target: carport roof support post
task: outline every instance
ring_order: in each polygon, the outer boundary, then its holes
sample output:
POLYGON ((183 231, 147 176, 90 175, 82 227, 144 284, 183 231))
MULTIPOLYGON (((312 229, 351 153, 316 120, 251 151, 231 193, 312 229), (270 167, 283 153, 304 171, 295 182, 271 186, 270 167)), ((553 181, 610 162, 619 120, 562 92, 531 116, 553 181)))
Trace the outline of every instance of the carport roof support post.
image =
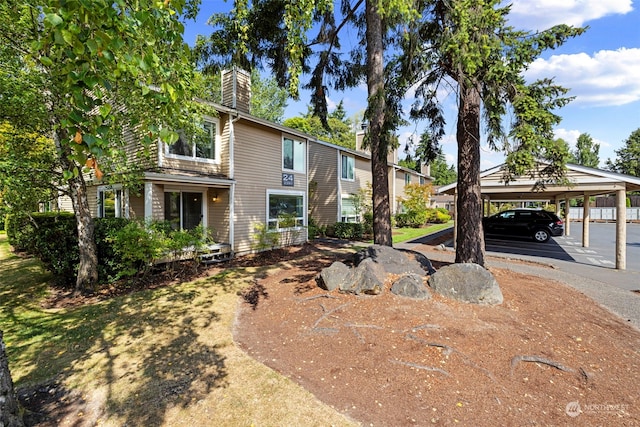
POLYGON ((616 195, 616 269, 622 270, 626 270, 626 189, 617 190, 616 195))
POLYGON ((583 220, 582 247, 589 248, 589 240, 590 214, 589 197, 588 193, 584 193, 583 198, 583 220))

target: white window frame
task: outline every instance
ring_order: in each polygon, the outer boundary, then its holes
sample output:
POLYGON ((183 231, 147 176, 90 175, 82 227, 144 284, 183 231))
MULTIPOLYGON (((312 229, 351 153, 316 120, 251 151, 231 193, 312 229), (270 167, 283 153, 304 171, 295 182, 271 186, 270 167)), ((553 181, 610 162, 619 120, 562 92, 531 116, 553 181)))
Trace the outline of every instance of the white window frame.
POLYGON ((197 156, 197 151, 195 145, 196 143, 194 139, 191 146, 192 155, 190 156, 183 155, 172 153, 170 153, 170 144, 166 143, 164 145, 165 148, 164 153, 166 158, 179 159, 205 163, 220 164, 221 137, 220 120, 217 118, 209 117, 205 117, 202 124, 207 123, 215 125, 214 144, 214 157, 213 159, 197 156))
POLYGON ((405 185, 411 184, 411 174, 407 172, 405 172, 405 185))
POLYGON ((128 193, 121 184, 117 184, 113 185, 102 185, 97 187, 96 217, 101 218, 105 218, 104 203, 104 196, 105 192, 113 192, 115 200, 115 217, 120 217, 129 218, 128 193))
POLYGON ((342 180, 349 181, 355 181, 355 157, 344 154, 341 154, 340 169, 341 170, 340 174, 342 180), (346 171, 344 167, 345 162, 345 158, 347 163, 346 171), (351 172, 351 177, 349 177, 349 172, 351 172))
POLYGON ((306 195, 304 191, 271 190, 267 190, 265 212, 267 228, 272 231, 279 231, 300 229, 306 226, 307 210, 306 199, 306 195), (281 228, 278 223, 278 219, 270 219, 270 200, 271 196, 289 196, 302 197, 302 217, 296 217, 296 225, 292 227, 281 228), (275 226, 271 225, 275 223, 275 226))
POLYGON ((306 145, 304 141, 297 140, 293 138, 287 136, 283 136, 282 141, 282 170, 287 172, 306 173, 306 145), (292 144, 292 152, 293 156, 292 163, 293 163, 292 168, 285 167, 285 143, 290 140, 292 144))
POLYGON ((355 208, 355 203, 354 206, 354 212, 351 214, 345 214, 344 209, 344 201, 349 199, 353 200, 353 194, 342 194, 340 202, 340 222, 349 223, 355 223, 360 222, 360 218, 359 218, 355 208))

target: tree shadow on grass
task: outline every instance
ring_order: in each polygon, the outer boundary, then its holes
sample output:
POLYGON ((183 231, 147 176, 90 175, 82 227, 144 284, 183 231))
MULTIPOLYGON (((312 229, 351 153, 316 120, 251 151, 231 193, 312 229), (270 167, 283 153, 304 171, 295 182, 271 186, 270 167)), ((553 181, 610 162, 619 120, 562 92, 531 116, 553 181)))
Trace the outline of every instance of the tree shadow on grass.
POLYGON ((125 425, 160 425, 171 408, 184 408, 200 400, 214 389, 227 386, 228 375, 222 348, 230 344, 220 340, 211 331, 222 319, 216 311, 211 297, 225 291, 208 289, 202 284, 184 284, 135 293, 73 308, 45 309, 40 306, 43 281, 32 284, 11 278, 35 274, 33 260, 0 259, 0 268, 5 272, 0 279, 0 290, 3 296, 0 317, 7 339, 7 347, 12 372, 21 403, 26 409, 25 418, 27 425, 54 426, 65 420, 76 426, 95 425, 100 419, 109 418, 125 425))

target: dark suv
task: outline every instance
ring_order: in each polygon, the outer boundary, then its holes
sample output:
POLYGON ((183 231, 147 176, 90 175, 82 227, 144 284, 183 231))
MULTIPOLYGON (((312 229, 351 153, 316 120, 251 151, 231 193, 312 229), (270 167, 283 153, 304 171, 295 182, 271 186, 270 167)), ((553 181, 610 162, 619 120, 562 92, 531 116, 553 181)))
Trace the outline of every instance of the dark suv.
POLYGON ((561 236, 564 232, 564 228, 563 221, 555 214, 547 211, 536 209, 514 209, 501 212, 492 216, 483 218, 484 233, 487 235, 495 235, 525 237, 531 237, 537 242, 547 242, 551 236, 561 236))

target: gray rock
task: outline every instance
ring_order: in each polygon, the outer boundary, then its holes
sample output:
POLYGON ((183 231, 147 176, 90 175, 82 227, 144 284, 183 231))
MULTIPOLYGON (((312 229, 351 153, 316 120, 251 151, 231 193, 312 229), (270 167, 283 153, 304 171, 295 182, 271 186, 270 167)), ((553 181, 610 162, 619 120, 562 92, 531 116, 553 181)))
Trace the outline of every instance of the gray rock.
POLYGON ((409 274, 401 277, 392 284, 391 291, 393 294, 405 297, 422 300, 429 299, 431 296, 427 288, 423 282, 423 276, 414 274, 409 274))
POLYGON ((316 278, 316 281, 321 288, 330 291, 341 288, 352 281, 351 277, 352 275, 351 269, 346 265, 341 262, 336 261, 331 266, 324 268, 316 278))
POLYGON ((372 259, 364 259, 353 271, 350 284, 346 284, 342 287, 340 289, 346 292, 352 292, 356 294, 360 294, 379 295, 383 290, 384 282, 386 279, 387 274, 380 265, 376 264, 372 259))
POLYGON ((435 274, 431 275, 428 281, 429 286, 436 292, 446 297, 469 303, 484 304, 501 304, 503 301, 503 296, 497 282, 491 273, 479 265, 470 263, 462 263, 449 265, 439 269, 435 274))
POLYGON ((422 269, 429 275, 433 275, 436 271, 431 262, 425 255, 419 252, 413 250, 407 249, 401 249, 399 250, 406 253, 410 255, 408 256, 413 256, 415 260, 419 263, 422 269))
POLYGON ((403 274, 412 273, 425 275, 425 271, 417 261, 403 252, 388 246, 372 245, 360 251, 354 255, 354 264, 358 265, 366 259, 371 259, 378 264, 388 273, 395 274, 403 274))

